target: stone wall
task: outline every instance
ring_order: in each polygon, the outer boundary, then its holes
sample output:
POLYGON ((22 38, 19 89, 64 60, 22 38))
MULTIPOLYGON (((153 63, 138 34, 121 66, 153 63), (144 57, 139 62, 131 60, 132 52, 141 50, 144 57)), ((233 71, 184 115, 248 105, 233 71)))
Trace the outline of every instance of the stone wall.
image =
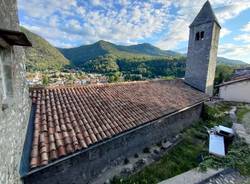
MULTIPOLYGON (((22 47, 17 47, 4 48, 6 49, 0 48, 0 52, 4 53, 10 56, 11 68, 11 73, 8 74, 12 76, 12 86, 13 92, 11 97, 8 102, 7 106, 5 106, 3 111, 2 102, 0 102, 0 184, 12 184, 21 183, 19 172, 20 163, 27 126, 30 107, 29 103, 28 92, 25 83, 25 57, 24 52, 22 47)), ((0 0, 0 29, 18 30, 19 28, 17 12, 17 4, 16 0, 0 0)), ((2 88, 0 92, 2 96, 2 88)), ((4 87, 0 85, 1 88, 4 87)))
POLYGON ((57 184, 73 184, 88 183, 99 174, 106 167, 110 165, 119 157, 119 160, 123 160, 128 157, 132 156, 136 153, 141 152, 144 148, 157 143, 163 140, 167 140, 177 134, 185 128, 189 126, 200 118, 202 108, 202 104, 200 104, 183 111, 164 117, 119 135, 111 139, 95 145, 87 149, 48 165, 43 168, 32 171, 26 176, 23 178, 25 184, 40 184, 44 183, 57 184))
POLYGON ((204 24, 198 25, 190 28, 189 40, 187 60, 185 76, 185 82, 189 84, 195 88, 208 94, 211 96, 213 95, 213 86, 215 74, 217 55, 218 44, 220 28, 215 22, 212 22, 204 24), (196 40, 195 37, 197 32, 201 32, 204 31, 204 40, 196 40))
POLYGON ((242 81, 229 84, 229 85, 220 86, 219 89, 219 97, 225 101, 229 101, 240 102, 250 103, 250 79, 248 80, 242 81))

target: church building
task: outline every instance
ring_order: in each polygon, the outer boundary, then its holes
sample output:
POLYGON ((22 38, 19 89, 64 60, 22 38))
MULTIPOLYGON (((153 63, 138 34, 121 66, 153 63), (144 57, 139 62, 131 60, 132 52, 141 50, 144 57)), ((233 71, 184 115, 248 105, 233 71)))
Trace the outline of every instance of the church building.
MULTIPOLYGON (((8 165, 8 171, 1 164, 1 182, 5 183, 10 181, 8 173, 10 169, 16 182, 19 175, 15 169, 19 167, 22 181, 27 184, 58 183, 62 184, 73 183, 89 183, 105 168, 118 159, 123 160, 141 151, 145 148, 162 141, 168 140, 175 136, 183 130, 199 120, 201 115, 203 103, 208 100, 213 93, 213 84, 215 72, 220 26, 214 14, 209 1, 207 1, 191 25, 190 30, 187 65, 185 80, 179 79, 167 81, 161 80, 140 81, 97 85, 65 87, 39 88, 30 89, 30 105, 27 95, 27 90, 24 84, 24 65, 25 59, 22 48, 13 47, 13 42, 9 41, 16 59, 10 60, 15 71, 10 73, 19 77, 11 77, 14 99, 13 104, 2 105, 0 122, 1 130, 1 142, 6 141, 6 148, 1 148, 1 163, 8 165), (6 158, 12 155, 16 157, 11 165, 6 158), (24 141, 25 131, 27 133, 24 141), (7 145, 9 138, 11 142, 7 145), (31 105, 30 113, 28 110, 31 105)), ((5 0, 0 6, 8 6, 0 9, 1 14, 6 14, 6 24, 0 23, 2 29, 10 29, 18 31, 16 8, 5 0), (12 24, 16 25, 9 28, 12 24)), ((27 46, 31 46, 23 33, 17 32, 23 36, 17 37, 27 46)), ((4 78, 3 86, 8 80, 4 78)), ((1 47, 0 52, 6 52, 1 47)), ((1 38, 8 43, 8 39, 1 38)), ((5 89, 0 85, 0 90, 5 89)), ((16 5, 15 0, 11 0, 16 5)), ((2 69, 5 73, 7 69, 2 69)))

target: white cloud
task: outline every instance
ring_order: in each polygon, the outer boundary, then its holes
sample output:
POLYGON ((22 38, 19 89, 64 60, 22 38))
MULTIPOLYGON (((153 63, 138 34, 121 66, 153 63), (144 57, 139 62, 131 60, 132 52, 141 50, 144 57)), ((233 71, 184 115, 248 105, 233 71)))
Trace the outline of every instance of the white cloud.
POLYGON ((77 9, 77 13, 78 13, 82 16, 84 16, 86 12, 85 8, 81 6, 77 7, 76 11, 77 9))
POLYGON ((82 27, 81 26, 78 20, 72 19, 68 21, 68 26, 67 24, 68 27, 73 29, 77 31, 81 30, 82 27))
POLYGON ((249 22, 245 25, 244 25, 242 29, 241 30, 241 31, 246 32, 250 32, 250 22, 249 22))
POLYGON ((233 39, 237 41, 241 41, 243 43, 250 43, 250 22, 249 22, 241 28, 241 30, 243 33, 238 35, 233 38, 233 39))
POLYGON ((232 1, 234 2, 226 1, 224 5, 225 6, 220 7, 216 9, 216 13, 218 18, 222 23, 227 20, 235 17, 241 13, 243 11, 249 8, 250 8, 250 1, 240 0, 238 1, 232 1))
POLYGON ((186 20, 184 19, 177 19, 176 21, 171 23, 171 29, 167 34, 165 39, 163 39, 157 43, 157 46, 163 49, 173 49, 177 47, 178 43, 182 41, 186 41, 188 38, 189 31, 188 26, 189 26, 186 20), (181 31, 176 31, 178 30, 183 30, 181 31))
POLYGON ((223 38, 225 36, 230 34, 231 32, 232 31, 226 28, 222 28, 220 32, 220 37, 223 38))
POLYGON ((63 14, 71 14, 73 10, 77 7, 77 3, 76 0, 59 0, 61 1, 55 0, 42 0, 44 1, 36 0, 19 0, 18 3, 18 8, 21 10, 25 11, 26 14, 30 17, 34 18, 45 19, 51 16, 55 13, 57 12, 63 14))
MULTIPOLYGON (((49 27, 56 27, 56 31, 60 30, 68 33, 83 36, 85 42, 98 41, 93 39, 103 39, 108 41, 124 43, 133 43, 139 40, 151 37, 153 34, 158 33, 164 29, 169 17, 168 7, 170 3, 162 5, 157 8, 154 7, 154 3, 143 1, 130 1, 122 0, 118 1, 112 0, 106 2, 97 0, 88 2, 84 1, 78 4, 73 0, 63 0, 58 3, 60 1, 52 0, 46 0, 42 1, 38 0, 20 0, 19 5, 20 10, 23 11, 28 18, 22 23, 31 26, 49 27), (119 3, 120 8, 114 8, 115 4, 119 3), (41 18, 45 11, 46 15, 41 18), (93 7, 98 6, 98 9, 93 7)), ((42 30, 36 30, 41 35, 45 35, 42 30)), ((52 41, 52 36, 46 34, 46 39, 48 38, 52 41)), ((57 39, 58 35, 54 37, 57 39)))
POLYGON ((250 33, 246 34, 241 34, 235 37, 234 40, 238 41, 242 41, 244 43, 250 43, 250 33))
MULTIPOLYGON (((189 29, 188 27, 201 8, 205 1, 183 0, 168 1, 164 0, 135 1, 127 0, 106 0, 108 1, 94 0, 85 1, 75 0, 19 0, 19 8, 24 15, 21 23, 35 32, 48 40, 57 47, 68 47, 91 43, 101 39, 122 44, 127 44, 144 42, 149 39, 162 49, 177 49, 180 43, 185 43, 188 39, 189 29), (171 13, 171 7, 178 11, 172 12, 171 13)), ((242 12, 250 7, 250 0, 210 0, 213 6, 220 23, 224 24, 228 20, 234 18, 242 12)), ((222 25, 221 38, 231 33, 231 30, 229 30, 222 25)), ((249 30, 250 23, 241 29, 245 31, 249 30)), ((243 41, 243 36, 239 36, 234 38, 243 41)))
MULTIPOLYGON (((175 0, 174 4, 178 10, 177 14, 173 20, 169 23, 169 33, 165 34, 165 38, 163 38, 156 44, 160 47, 164 49, 176 49, 179 43, 183 42, 188 40, 188 30, 189 30, 188 26, 193 20, 198 13, 205 1, 181 0, 175 0)), ((215 13, 220 23, 224 23, 224 22, 237 16, 243 11, 250 8, 250 1, 246 0, 211 0, 211 3, 215 11, 215 13)), ((225 28, 221 29, 221 38, 231 33, 231 31, 225 28)))
POLYGON ((250 44, 241 45, 237 45, 229 43, 225 44, 223 44, 219 45, 219 55, 221 55, 225 57, 232 58, 230 59, 242 60, 246 62, 250 63, 249 55, 250 45, 250 44))
POLYGON ((58 25, 58 16, 54 15, 55 16, 50 17, 49 21, 49 25, 52 27, 57 27, 58 25))
POLYGON ((52 44, 57 47, 62 47, 62 45, 66 45, 66 43, 68 47, 69 45, 74 46, 74 45, 70 43, 74 42, 73 43, 76 41, 82 41, 84 40, 84 36, 73 34, 68 33, 59 29, 52 27, 34 26, 32 26, 23 24, 21 25, 25 27, 29 30, 37 34, 38 34, 44 38, 52 44), (64 41, 67 40, 67 43, 64 41))

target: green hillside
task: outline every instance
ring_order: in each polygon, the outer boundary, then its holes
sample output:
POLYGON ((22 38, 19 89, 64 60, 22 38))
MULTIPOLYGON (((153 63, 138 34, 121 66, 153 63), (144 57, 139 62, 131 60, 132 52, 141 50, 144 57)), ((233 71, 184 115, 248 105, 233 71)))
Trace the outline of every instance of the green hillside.
POLYGON ((231 66, 240 65, 246 65, 248 64, 240 60, 235 60, 229 59, 222 57, 218 57, 218 64, 222 64, 231 66))
POLYGON ((94 72, 108 74, 112 74, 117 72, 121 72, 126 75, 141 75, 148 78, 152 77, 170 75, 181 77, 184 75, 185 69, 185 57, 181 54, 170 51, 165 51, 146 43, 136 45, 126 46, 118 45, 108 42, 102 40, 92 44, 79 47, 75 48, 65 49, 59 49, 64 55, 64 56, 70 60, 72 65, 80 68, 87 72, 94 72))
MULTIPOLYGON (((162 50, 150 44, 146 43, 128 46, 118 45, 108 42, 102 40, 93 44, 80 46, 80 47, 64 49, 60 48, 59 50, 63 53, 64 56, 70 60, 72 65, 79 66, 84 66, 85 63, 91 61, 89 60, 94 60, 100 57, 104 57, 108 55, 114 57, 121 59, 128 59, 132 58, 136 60, 141 60, 141 58, 145 58, 145 60, 151 60, 164 59, 168 60, 170 58, 182 58, 183 60, 184 55, 180 54, 180 53, 168 50, 162 50)), ((235 65, 246 65, 246 63, 242 61, 238 60, 233 60, 221 57, 218 57, 217 64, 222 64, 234 66, 235 65)))
POLYGON ((104 57, 108 55, 112 55, 113 57, 122 58, 150 58, 152 59, 164 57, 177 57, 181 56, 181 54, 171 51, 165 51, 146 43, 136 45, 126 46, 118 45, 108 42, 102 40, 90 45, 86 45, 74 48, 62 49, 63 48, 58 49, 63 53, 63 55, 71 61, 73 65, 78 66, 83 66, 85 62, 96 59, 99 57, 104 57))
MULTIPOLYGON (((77 67, 87 72, 94 72, 106 74, 113 74, 118 72, 122 72, 126 76, 130 77, 132 75, 139 75, 146 78, 156 77, 163 76, 167 76, 184 77, 185 71, 186 56, 182 54, 175 52, 167 50, 162 50, 150 44, 146 43, 134 45, 126 46, 118 45, 108 42, 102 40, 90 45, 86 45, 75 48, 59 49, 64 55, 64 56, 70 60, 73 67, 77 67)), ((247 64, 241 61, 234 60, 218 57, 218 65, 223 64, 230 66, 246 65, 247 64)))
POLYGON ((65 66, 69 64, 69 60, 68 60, 54 47, 48 42, 44 39, 37 35, 29 31, 23 27, 21 27, 21 31, 23 31, 31 42, 32 43, 32 47, 26 48, 25 51, 27 60, 26 64, 27 68, 28 71, 37 70, 41 71, 55 69, 55 70, 59 70, 63 68, 65 66))
MULTIPOLYGON (((70 64, 71 67, 81 69, 87 72, 93 72, 102 73, 108 75, 115 75, 123 73, 123 75, 129 79, 134 77, 135 75, 147 78, 151 78, 161 76, 168 76, 183 77, 185 72, 186 56, 176 52, 168 50, 162 50, 150 44, 146 43, 128 46, 118 45, 101 40, 93 44, 80 46, 80 47, 64 49, 60 48, 56 48, 39 36, 21 27, 22 30, 27 36, 34 46, 25 50, 28 61, 27 62, 27 67, 28 71, 33 71, 37 70, 41 71, 48 70, 59 70, 70 64)), ((218 57, 218 64, 225 64, 231 66, 243 65, 247 63, 241 61, 228 59, 218 57)))

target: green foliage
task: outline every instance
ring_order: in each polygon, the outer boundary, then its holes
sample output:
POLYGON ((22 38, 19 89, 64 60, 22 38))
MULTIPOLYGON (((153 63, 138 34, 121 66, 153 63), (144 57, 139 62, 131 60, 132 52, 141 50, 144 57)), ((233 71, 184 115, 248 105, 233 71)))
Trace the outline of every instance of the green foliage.
POLYGON ((27 59, 26 66, 28 71, 35 71, 56 70, 60 70, 67 65, 69 65, 69 61, 55 48, 49 43, 45 40, 39 36, 33 33, 22 27, 21 26, 21 31, 25 33, 28 38, 31 42, 33 47, 29 47, 25 48, 26 57, 27 59))
POLYGON ((111 73, 107 76, 109 77, 108 80, 110 83, 114 82, 118 82, 121 76, 121 73, 119 72, 113 72, 115 73, 111 73))
MULTIPOLYGON (((100 41, 90 45, 86 45, 75 48, 65 49, 59 49, 61 53, 55 48, 42 38, 37 35, 30 32, 24 28, 21 28, 31 41, 33 45, 33 47, 25 49, 27 60, 26 66, 28 71, 34 71, 61 70, 64 68, 80 68, 87 72, 93 72, 106 74, 111 72, 115 72, 119 71, 130 80, 137 77, 130 75, 137 74, 142 75, 142 77, 151 78, 162 76, 166 76, 183 77, 185 72, 185 65, 186 57, 179 53, 167 50, 163 50, 146 43, 136 45, 126 46, 116 45, 112 43, 104 41, 100 41), (70 59, 70 64, 69 62, 66 58, 70 59)), ((233 64, 234 62, 239 63, 239 61, 233 61, 223 58, 218 58, 218 63, 221 63, 221 59, 225 63, 233 64)), ((221 80, 222 76, 218 76, 219 80, 221 80)))
POLYGON ((232 167, 240 170, 244 174, 250 174, 250 151, 249 146, 245 144, 242 140, 236 139, 233 143, 229 148, 228 155, 224 158, 219 158, 208 154, 208 134, 205 128, 205 126, 210 128, 216 125, 222 125, 230 127, 232 126, 228 116, 224 114, 224 111, 229 109, 228 104, 217 104, 213 106, 205 106, 204 113, 206 115, 204 120, 197 123, 190 128, 183 131, 182 137, 182 141, 171 150, 158 161, 146 167, 141 171, 133 175, 126 178, 122 178, 116 177, 113 179, 112 184, 152 184, 157 183, 165 179, 170 178, 194 168, 198 166, 201 170, 205 170, 209 167, 217 168, 220 167, 232 167), (200 158, 201 156, 205 158, 204 162, 200 158))
POLYGON ((228 59, 223 57, 218 57, 217 61, 218 59, 218 64, 230 66, 234 66, 232 67, 246 65, 248 64, 244 62, 239 60, 228 59))
POLYGON ((158 162, 152 164, 148 166, 144 169, 138 173, 127 178, 120 178, 116 177, 112 182, 112 184, 155 184, 167 178, 169 178, 179 174, 193 168, 198 166, 200 164, 197 160, 197 156, 203 151, 203 147, 206 141, 199 141, 194 137, 201 133, 206 138, 206 133, 198 123, 190 129, 185 132, 183 136, 183 141, 176 146, 171 150, 158 162), (199 132, 202 131, 202 133, 199 132))
MULTIPOLYGON (((101 73, 105 74, 118 71, 122 72, 125 77, 125 80, 129 80, 138 79, 139 74, 144 78, 152 78, 164 76, 184 77, 185 71, 185 66, 186 56, 180 54, 175 52, 171 51, 162 50, 147 43, 135 45, 127 46, 116 45, 102 40, 93 44, 69 49, 60 49, 64 56, 70 60, 73 66, 82 68, 84 71, 89 72, 101 73)), ((239 63, 239 61, 233 61, 223 58, 218 58, 218 63, 226 63, 233 64, 234 62, 239 63)), ((217 79, 219 83, 224 80, 226 72, 219 72, 217 79)), ((223 67, 224 65, 219 67, 218 72, 223 67)))
POLYGON ((138 81, 143 79, 142 75, 140 74, 125 74, 124 76, 124 80, 127 81, 138 81))
POLYGON ((238 122, 242 122, 243 118, 245 114, 250 112, 250 108, 246 107, 248 106, 240 105, 242 106, 238 106, 237 109, 236 113, 238 121, 238 122))
POLYGON ((234 72, 234 70, 235 68, 231 66, 223 65, 218 65, 216 68, 215 83, 215 85, 217 85, 223 82, 224 81, 225 81, 229 80, 232 75, 234 72))
POLYGON ((165 80, 172 80, 176 78, 173 76, 166 76, 162 78, 165 80))
POLYGON ((46 75, 43 75, 42 80, 42 84, 46 86, 47 85, 49 84, 49 79, 48 75, 44 74, 46 75))
POLYGON ((74 74, 73 76, 71 72, 69 76, 68 74, 68 80, 73 81, 75 80, 74 74))
POLYGON ((136 58, 162 56, 176 56, 181 55, 172 51, 165 51, 153 46, 149 44, 142 44, 131 46, 126 46, 116 45, 102 40, 90 45, 86 45, 75 48, 65 49, 60 49, 60 50, 64 55, 67 58, 71 61, 73 65, 77 66, 81 66, 85 63, 91 60, 95 60, 97 58, 101 56, 104 57, 107 55, 112 55, 118 58, 131 58, 136 57, 136 58))
POLYGON ((250 175, 250 147, 242 140, 238 138, 237 138, 233 141, 232 145, 229 146, 229 150, 226 156, 221 158, 210 155, 208 155, 204 157, 204 161, 200 164, 200 169, 202 170, 206 170, 208 167, 213 168, 225 168, 225 167, 238 169, 243 175, 250 175))
POLYGON ((162 76, 184 77, 185 71, 185 59, 182 57, 169 58, 165 57, 166 58, 133 58, 119 59, 118 58, 117 63, 121 71, 126 74, 139 74, 143 76, 143 77, 152 78, 162 76))
POLYGON ((116 58, 115 57, 111 55, 108 55, 104 57, 102 56, 100 56, 94 60, 86 61, 88 62, 84 63, 83 68, 85 71, 98 73, 102 73, 106 74, 119 71, 119 67, 116 62, 116 58))
POLYGON ((217 107, 212 107, 208 105, 204 105, 203 110, 202 118, 207 121, 211 121, 216 120, 216 115, 220 114, 219 113, 219 111, 217 107))

